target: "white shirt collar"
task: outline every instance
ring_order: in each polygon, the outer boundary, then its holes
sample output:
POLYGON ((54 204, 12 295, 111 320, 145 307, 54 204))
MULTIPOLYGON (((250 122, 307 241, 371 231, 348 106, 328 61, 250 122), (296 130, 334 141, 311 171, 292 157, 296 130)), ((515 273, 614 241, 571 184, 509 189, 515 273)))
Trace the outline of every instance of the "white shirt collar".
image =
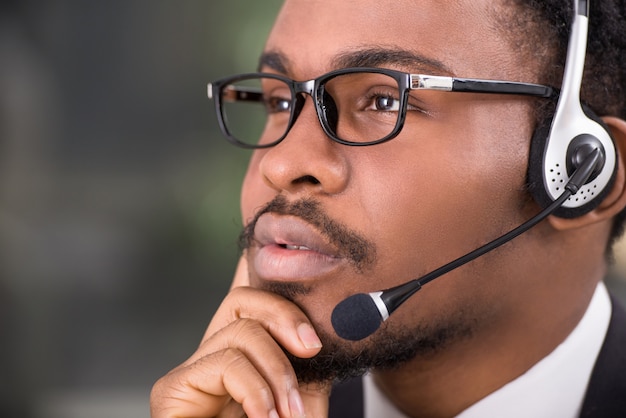
MULTIPOLYGON (((519 377, 476 403, 457 416, 457 418, 519 417, 552 418, 556 416, 564 418, 578 418, 591 373, 608 328, 611 314, 611 303, 605 284, 600 282, 582 319, 568 337, 548 355, 519 377)), ((369 374, 364 377, 365 418, 406 418, 377 388, 372 378, 369 374)))

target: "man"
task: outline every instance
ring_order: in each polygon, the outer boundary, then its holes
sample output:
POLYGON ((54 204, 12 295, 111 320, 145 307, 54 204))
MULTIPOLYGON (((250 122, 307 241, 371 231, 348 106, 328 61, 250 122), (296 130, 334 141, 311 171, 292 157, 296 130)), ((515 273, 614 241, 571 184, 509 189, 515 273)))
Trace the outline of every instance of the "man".
MULTIPOLYGON (((347 339, 338 336, 330 321, 334 308, 351 295, 388 289, 424 275, 518 227, 546 207, 529 167, 533 132, 553 115, 563 72, 571 18, 571 2, 510 0, 409 1, 286 0, 261 56, 259 70, 272 76, 233 78, 211 86, 230 140, 256 148, 243 184, 241 206, 246 227, 242 237, 245 251, 232 289, 213 318, 197 351, 191 358, 158 381, 152 392, 152 417, 232 416, 273 417, 327 417, 333 382, 369 373, 333 390, 330 416, 359 416, 364 405, 366 417, 534 417, 617 416, 625 412, 626 360, 618 346, 626 341, 622 308, 612 303, 602 282, 612 241, 618 236, 626 200, 626 123, 624 55, 625 2, 602 0, 591 3, 589 52, 582 95, 612 135, 617 153, 594 142, 592 148, 604 148, 605 165, 584 154, 575 168, 562 175, 565 183, 585 170, 608 166, 611 179, 599 199, 590 185, 577 196, 594 201, 587 209, 557 212, 513 240, 439 277, 403 303, 376 332, 347 339), (404 87, 405 73, 522 82, 520 94, 457 93, 404 87), (251 106, 256 100, 269 111, 263 129, 249 133, 250 117, 238 124, 230 104, 251 106), (317 84, 292 82, 319 78, 317 84)), ((584 184, 593 184, 605 171, 584 175, 584 184)), ((423 82, 439 78, 417 77, 423 82)), ((344 326, 359 328, 360 322, 344 326)))

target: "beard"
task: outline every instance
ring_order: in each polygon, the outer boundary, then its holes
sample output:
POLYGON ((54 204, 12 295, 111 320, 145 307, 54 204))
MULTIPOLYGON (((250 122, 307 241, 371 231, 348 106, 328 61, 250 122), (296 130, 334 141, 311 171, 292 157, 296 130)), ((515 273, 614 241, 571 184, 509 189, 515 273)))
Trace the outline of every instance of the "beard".
MULTIPOLYGON (((475 332, 472 323, 464 312, 451 315, 437 325, 391 326, 387 321, 371 336, 359 342, 345 340, 314 325, 323 346, 319 353, 311 358, 299 358, 283 349, 290 362, 300 383, 336 383, 365 374, 368 370, 387 371, 399 369, 405 364, 417 358, 427 359, 446 349, 450 344, 469 337, 475 332)), ((306 308, 297 301, 301 297, 305 297, 311 290, 298 284, 270 282, 264 285, 263 289, 282 296, 296 304, 306 313, 306 308)))
MULTIPOLYGON (((397 368, 419 356, 426 357, 434 355, 452 342, 472 334, 471 323, 462 312, 449 315, 442 325, 422 325, 410 327, 389 326, 385 321, 375 334, 359 342, 347 341, 314 325, 323 345, 319 353, 312 358, 299 358, 284 350, 298 378, 301 383, 315 383, 338 382, 362 375, 370 369, 383 370, 392 370, 397 368)), ((280 194, 258 212, 253 219, 242 231, 239 242, 242 250, 246 250, 255 245, 254 228, 260 216, 269 212, 299 217, 317 228, 338 250, 341 256, 347 259, 356 271, 361 273, 374 265, 376 261, 376 246, 363 237, 327 216, 315 200, 305 199, 290 203, 280 194)), ((302 311, 310 317, 305 307, 299 300, 306 297, 311 290, 303 284, 265 281, 261 286, 262 289, 282 296, 300 307, 302 311)))

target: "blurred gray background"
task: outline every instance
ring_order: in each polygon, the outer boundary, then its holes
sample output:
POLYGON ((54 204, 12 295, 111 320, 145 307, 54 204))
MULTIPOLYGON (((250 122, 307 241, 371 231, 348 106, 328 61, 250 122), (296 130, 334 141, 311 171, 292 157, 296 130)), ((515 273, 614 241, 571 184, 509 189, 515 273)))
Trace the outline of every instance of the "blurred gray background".
POLYGON ((195 349, 217 305, 225 293, 239 252, 236 243, 241 225, 238 202, 239 187, 249 152, 228 145, 218 132, 211 102, 206 97, 206 83, 218 77, 256 69, 256 61, 280 1, 113 0, 104 2, 73 0, 30 1, 3 0, 0 4, 0 417, 148 417, 148 394, 153 381, 189 356, 195 349))
MULTIPOLYGON (((0 9, 0 416, 21 418, 148 417, 148 396, 152 382, 191 355, 227 287, 238 255, 236 240, 241 226, 238 203, 239 185, 250 153, 228 145, 217 130, 212 104, 206 98, 206 82, 221 76, 256 69, 256 61, 280 1, 118 0, 102 2, 74 0, 29 1, 3 0, 0 9)), ((617 251, 620 260, 611 277, 624 277, 624 245, 617 251)), ((613 278, 610 285, 623 295, 624 282, 613 278)))

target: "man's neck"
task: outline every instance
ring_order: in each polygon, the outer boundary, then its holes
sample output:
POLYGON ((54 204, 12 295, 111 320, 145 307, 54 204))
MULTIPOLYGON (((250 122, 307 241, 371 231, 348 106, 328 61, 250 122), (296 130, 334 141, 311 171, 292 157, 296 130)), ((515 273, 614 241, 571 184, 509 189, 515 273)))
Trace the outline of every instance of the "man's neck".
MULTIPOLYGON (((570 304, 570 309, 564 309, 561 303, 554 314, 544 316, 540 319, 521 315, 511 315, 506 324, 496 324, 461 341, 457 341, 427 358, 421 357, 413 360, 401 368, 391 371, 377 371, 373 373, 376 384, 398 409, 411 417, 447 417, 456 415, 486 396, 520 376, 555 349, 570 333, 576 326, 584 314, 593 293, 592 288, 587 300, 570 304)), ((527 308, 532 312, 532 307, 527 308)))

